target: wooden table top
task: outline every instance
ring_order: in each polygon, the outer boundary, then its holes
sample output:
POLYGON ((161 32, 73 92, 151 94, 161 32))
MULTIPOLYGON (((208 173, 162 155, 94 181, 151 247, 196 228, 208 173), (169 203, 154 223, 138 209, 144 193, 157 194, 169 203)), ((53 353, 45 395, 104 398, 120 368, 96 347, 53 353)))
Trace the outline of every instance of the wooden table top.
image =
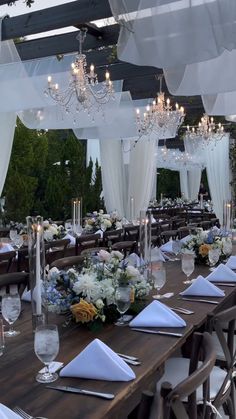
MULTIPOLYGON (((125 418, 139 402, 143 390, 148 388, 155 383, 162 373, 165 360, 171 356, 177 348, 180 348, 193 331, 204 323, 207 313, 213 312, 235 303, 235 289, 231 287, 220 287, 225 290, 226 297, 219 298, 220 304, 216 306, 211 304, 190 302, 177 300, 178 294, 187 286, 182 283, 185 277, 181 271, 179 262, 166 263, 167 270, 167 283, 162 292, 174 291, 174 297, 163 301, 170 306, 180 306, 194 310, 194 314, 190 316, 182 315, 187 324, 186 328, 168 330, 184 333, 182 338, 161 336, 135 332, 128 327, 105 326, 102 331, 96 334, 84 328, 74 325, 66 328, 60 327, 60 350, 57 360, 66 364, 84 349, 87 344, 97 337, 109 346, 115 351, 136 356, 142 361, 141 366, 132 367, 136 375, 136 379, 129 382, 111 382, 81 379, 77 378, 59 378, 54 385, 68 385, 116 394, 114 400, 110 401, 87 396, 61 392, 47 389, 44 384, 40 384, 35 381, 35 376, 42 365, 34 353, 30 309, 30 305, 24 302, 24 310, 20 318, 14 326, 22 332, 19 336, 7 339, 5 353, 0 359, 0 402, 12 408, 17 405, 36 416, 44 416, 50 419, 74 419, 125 418)), ((201 273, 205 276, 209 273, 209 269, 205 267, 196 267, 194 274, 196 276, 201 273)), ((55 322, 62 325, 64 317, 50 314, 50 323, 55 322)))

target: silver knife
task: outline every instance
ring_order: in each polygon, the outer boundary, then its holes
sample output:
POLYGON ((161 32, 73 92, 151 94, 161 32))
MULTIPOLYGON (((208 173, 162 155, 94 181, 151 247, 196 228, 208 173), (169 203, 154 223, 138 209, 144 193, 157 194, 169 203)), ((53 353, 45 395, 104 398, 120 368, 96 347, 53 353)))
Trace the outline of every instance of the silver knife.
POLYGON ((220 282, 214 281, 216 282, 212 281, 214 284, 214 285, 219 286, 224 286, 235 287, 236 284, 234 283, 220 282))
POLYGON ((200 302, 212 304, 217 304, 215 305, 219 304, 219 302, 214 300, 206 300, 198 298, 191 298, 183 297, 179 297, 178 300, 188 301, 195 302, 200 302))
POLYGON ((139 359, 138 358, 133 356, 127 355, 121 353, 117 353, 117 355, 121 356, 120 357, 128 359, 134 361, 139 361, 139 359))
POLYGON ((102 398, 110 400, 114 399, 115 395, 113 394, 107 393, 103 393, 89 390, 77 388, 78 387, 64 386, 52 386, 48 385, 45 387, 52 389, 66 392, 70 392, 80 394, 88 395, 102 398))
POLYGON ((135 328, 131 328, 131 330, 141 332, 153 334, 163 335, 177 337, 182 337, 183 335, 179 333, 175 333, 163 331, 158 331, 150 329, 135 328))

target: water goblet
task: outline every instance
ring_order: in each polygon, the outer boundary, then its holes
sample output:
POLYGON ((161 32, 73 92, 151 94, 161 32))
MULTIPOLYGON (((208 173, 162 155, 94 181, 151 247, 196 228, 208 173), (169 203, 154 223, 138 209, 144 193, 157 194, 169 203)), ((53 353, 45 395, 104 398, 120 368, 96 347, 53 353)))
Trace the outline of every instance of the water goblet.
MULTIPOLYGON (((159 263, 152 262, 152 275, 153 285, 154 289, 158 291, 159 292, 161 288, 165 285, 166 281, 166 271, 164 267, 159 263)), ((160 294, 155 294, 157 295, 153 295, 154 300, 155 299, 160 299, 164 297, 160 294)))
POLYGON ((20 332, 13 329, 12 325, 18 318, 20 314, 21 310, 21 302, 20 297, 18 293, 14 294, 5 294, 2 298, 2 315, 4 319, 8 322, 9 326, 10 326, 8 331, 4 332, 5 337, 12 337, 16 336, 21 333, 20 332))
POLYGON ((120 286, 116 289, 115 294, 115 303, 117 307, 118 312, 122 315, 121 316, 115 324, 118 326, 124 326, 125 324, 124 313, 129 309, 131 302, 131 290, 129 286, 120 286))
POLYGON ((15 236, 14 243, 18 250, 23 244, 23 239, 22 235, 18 234, 15 236))
POLYGON ((183 253, 181 259, 181 266, 183 273, 187 276, 187 280, 183 281, 184 284, 191 284, 191 280, 188 279, 193 272, 194 270, 194 255, 192 254, 187 253, 183 253))
POLYGON ((177 261, 180 259, 177 256, 180 252, 181 248, 181 242, 178 240, 174 240, 172 243, 172 250, 174 253, 176 257, 175 258, 174 260, 177 261))
MULTIPOLYGON (((220 255, 221 251, 220 249, 216 248, 214 249, 210 249, 208 253, 208 257, 210 265, 211 268, 215 266, 216 264, 219 260, 220 255)), ((211 270, 215 269, 214 267, 213 269, 211 270)))
POLYGON ((45 371, 41 373, 38 373, 36 377, 36 381, 42 383, 50 383, 56 381, 58 377, 58 373, 51 373, 49 370, 49 365, 56 357, 59 351, 59 338, 58 329, 56 325, 41 325, 36 327, 34 340, 34 347, 35 353, 39 360, 44 363, 45 367, 45 371))
POLYGON ((12 242, 14 243, 16 236, 18 235, 17 230, 11 229, 9 235, 12 242))

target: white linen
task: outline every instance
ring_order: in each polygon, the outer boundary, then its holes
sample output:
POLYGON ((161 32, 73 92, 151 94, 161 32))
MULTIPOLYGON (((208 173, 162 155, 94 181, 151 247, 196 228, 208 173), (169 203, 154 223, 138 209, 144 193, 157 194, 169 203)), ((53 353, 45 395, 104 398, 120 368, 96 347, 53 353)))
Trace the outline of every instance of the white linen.
POLYGON ((227 262, 226 265, 227 267, 234 270, 235 268, 236 270, 236 256, 230 256, 230 257, 227 262))
POLYGON ((151 253, 150 258, 151 262, 157 261, 161 261, 165 262, 166 259, 165 258, 162 253, 162 252, 159 247, 155 247, 151 249, 151 253))
POLYGON ((16 250, 9 244, 7 243, 2 243, 2 246, 0 246, 0 253, 4 253, 16 250))
POLYGON ((135 267, 139 267, 138 268, 144 265, 145 263, 143 259, 139 257, 136 253, 132 253, 124 260, 126 261, 131 265, 135 267))
POLYGON ((182 168, 182 169, 179 170, 180 184, 181 195, 186 199, 189 199, 189 194, 188 179, 188 175, 187 170, 182 168))
POLYGON ((189 199, 194 200, 192 201, 198 200, 198 196, 200 185, 202 170, 199 168, 194 168, 188 171, 188 183, 189 195, 189 199))
POLYGON ((115 381, 129 381, 135 379, 136 375, 128 365, 113 351, 105 344, 98 339, 94 339, 83 351, 61 370, 60 375, 62 377, 75 377, 100 380, 115 381))
POLYGON ((158 301, 153 301, 138 314, 129 324, 130 327, 185 327, 186 325, 184 320, 165 305, 158 301))
POLYGON ((162 252, 173 253, 173 247, 172 249, 173 240, 169 240, 168 242, 162 245, 161 246, 160 248, 162 252))
POLYGON ((0 419, 21 419, 21 416, 20 416, 4 405, 0 403, 0 419))
POLYGON ((179 294, 182 295, 202 296, 217 297, 224 297, 225 295, 224 291, 223 291, 210 282, 200 275, 197 278, 189 287, 179 294))
POLYGON ((74 246, 76 244, 76 240, 75 237, 74 237, 68 233, 62 238, 65 239, 69 239, 70 240, 70 244, 74 246))
POLYGON ((236 282, 236 273, 232 271, 229 267, 223 264, 220 264, 214 271, 209 274, 206 278, 208 281, 221 282, 236 282))

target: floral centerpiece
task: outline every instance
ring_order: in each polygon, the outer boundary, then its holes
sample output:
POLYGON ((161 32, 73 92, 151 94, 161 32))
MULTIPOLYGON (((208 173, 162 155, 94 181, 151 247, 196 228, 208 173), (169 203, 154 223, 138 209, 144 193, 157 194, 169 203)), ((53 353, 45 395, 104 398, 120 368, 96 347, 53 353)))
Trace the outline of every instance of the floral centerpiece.
POLYGON ((104 214, 103 210, 100 210, 99 213, 95 211, 92 217, 88 218, 85 222, 84 228, 86 232, 91 232, 99 230, 105 231, 108 230, 113 230, 120 229, 122 228, 122 224, 121 219, 115 211, 111 214, 104 214))
POLYGON ((44 240, 47 241, 51 241, 57 239, 63 238, 65 236, 66 232, 66 231, 63 225, 59 225, 59 227, 57 224, 51 223, 47 220, 45 220, 44 222, 43 220, 44 236, 44 240))
POLYGON ((221 262, 228 258, 232 251, 232 242, 230 237, 225 234, 225 232, 214 226, 210 231, 204 231, 199 228, 195 234, 190 236, 192 237, 182 245, 182 252, 191 252, 195 254, 196 258, 196 263, 206 264, 210 264, 209 257, 209 251, 214 249, 218 249, 219 253, 219 262, 221 262))
POLYGON ((151 288, 139 271, 125 260, 120 252, 116 251, 109 252, 101 250, 98 254, 96 263, 87 262, 86 266, 79 272, 74 269, 70 269, 66 271, 60 271, 54 268, 49 271, 45 282, 44 295, 46 299, 49 310, 61 313, 70 313, 77 323, 84 323, 90 326, 96 323, 113 323, 119 316, 114 303, 114 297, 116 286, 123 284, 129 284, 131 288, 131 294, 134 299, 141 299, 149 294, 151 288))

